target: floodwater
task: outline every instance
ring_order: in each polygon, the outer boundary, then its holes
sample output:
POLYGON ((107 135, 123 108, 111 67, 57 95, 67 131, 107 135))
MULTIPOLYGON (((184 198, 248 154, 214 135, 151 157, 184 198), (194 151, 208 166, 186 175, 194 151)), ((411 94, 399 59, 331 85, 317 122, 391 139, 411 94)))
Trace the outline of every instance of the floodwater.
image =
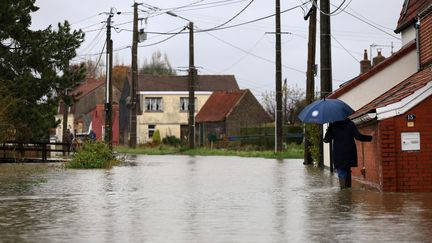
POLYGON ((337 178, 328 171, 302 165, 302 160, 278 160, 255 158, 223 157, 155 156, 138 156, 129 158, 123 165, 109 170, 84 170, 64 169, 57 164, 42 165, 32 164, 0 164, 0 242, 204 242, 430 242, 432 235, 432 194, 396 193, 382 193, 355 185, 353 189, 341 191, 338 187, 337 178))

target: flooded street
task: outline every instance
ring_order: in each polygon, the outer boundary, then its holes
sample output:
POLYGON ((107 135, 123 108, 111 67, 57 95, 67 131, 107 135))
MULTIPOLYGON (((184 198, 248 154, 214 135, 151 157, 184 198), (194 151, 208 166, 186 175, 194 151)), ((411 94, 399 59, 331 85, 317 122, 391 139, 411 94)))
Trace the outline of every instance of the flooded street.
POLYGON ((30 164, 22 165, 0 164, 0 242, 429 242, 432 235, 432 194, 382 193, 364 188, 355 183, 353 189, 340 191, 337 178, 328 171, 302 165, 302 160, 278 160, 255 158, 223 157, 155 156, 137 156, 129 159, 127 163, 109 170, 86 170, 64 169, 56 165, 40 165, 30 164))

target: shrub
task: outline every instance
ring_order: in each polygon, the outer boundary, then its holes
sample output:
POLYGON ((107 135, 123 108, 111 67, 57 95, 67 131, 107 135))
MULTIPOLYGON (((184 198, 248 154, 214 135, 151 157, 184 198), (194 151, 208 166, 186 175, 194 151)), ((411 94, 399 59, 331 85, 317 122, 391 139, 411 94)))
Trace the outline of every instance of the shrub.
POLYGON ((152 139, 152 143, 155 145, 159 145, 161 143, 161 139, 160 132, 159 130, 156 130, 153 135, 152 139))
POLYGON ((118 163, 119 161, 115 159, 113 153, 110 149, 107 144, 100 142, 84 142, 82 146, 74 155, 72 160, 65 165, 69 168, 81 168, 85 169, 100 168, 110 168, 114 165, 118 163))
POLYGON ((181 140, 178 138, 172 135, 171 136, 167 136, 162 139, 162 143, 167 145, 176 146, 180 146, 181 144, 181 140))
POLYGON ((311 146, 310 146, 309 150, 311 154, 313 161, 315 161, 316 162, 320 160, 320 133, 320 129, 319 125, 315 124, 306 124, 306 132, 308 135, 311 146))

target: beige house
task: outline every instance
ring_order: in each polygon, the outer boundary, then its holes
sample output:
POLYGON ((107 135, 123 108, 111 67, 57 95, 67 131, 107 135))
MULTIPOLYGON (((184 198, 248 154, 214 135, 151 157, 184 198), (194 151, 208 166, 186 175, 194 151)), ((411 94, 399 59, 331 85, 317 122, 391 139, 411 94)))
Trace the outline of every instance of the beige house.
MULTIPOLYGON (((174 136, 183 140, 187 138, 188 126, 188 76, 162 76, 140 75, 138 79, 138 91, 141 111, 137 118, 137 143, 142 144, 152 141, 153 134, 158 129, 162 138, 169 136, 174 136)), ((198 75, 195 88, 195 101, 196 113, 200 110, 214 91, 238 91, 239 87, 233 75, 198 75)))

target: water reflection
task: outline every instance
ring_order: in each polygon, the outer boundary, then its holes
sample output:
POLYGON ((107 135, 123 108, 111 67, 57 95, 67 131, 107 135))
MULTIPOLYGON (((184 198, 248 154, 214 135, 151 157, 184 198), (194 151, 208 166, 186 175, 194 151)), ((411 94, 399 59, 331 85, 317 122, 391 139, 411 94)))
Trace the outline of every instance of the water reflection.
POLYGON ((219 157, 158 156, 135 156, 127 159, 125 164, 109 170, 66 170, 56 165, 34 165, 0 164, 0 242, 215 242, 399 242, 403 241, 427 242, 432 235, 432 194, 381 193, 356 186, 349 190, 340 191, 336 178, 327 171, 303 166, 301 160, 276 160, 253 158, 219 157))

